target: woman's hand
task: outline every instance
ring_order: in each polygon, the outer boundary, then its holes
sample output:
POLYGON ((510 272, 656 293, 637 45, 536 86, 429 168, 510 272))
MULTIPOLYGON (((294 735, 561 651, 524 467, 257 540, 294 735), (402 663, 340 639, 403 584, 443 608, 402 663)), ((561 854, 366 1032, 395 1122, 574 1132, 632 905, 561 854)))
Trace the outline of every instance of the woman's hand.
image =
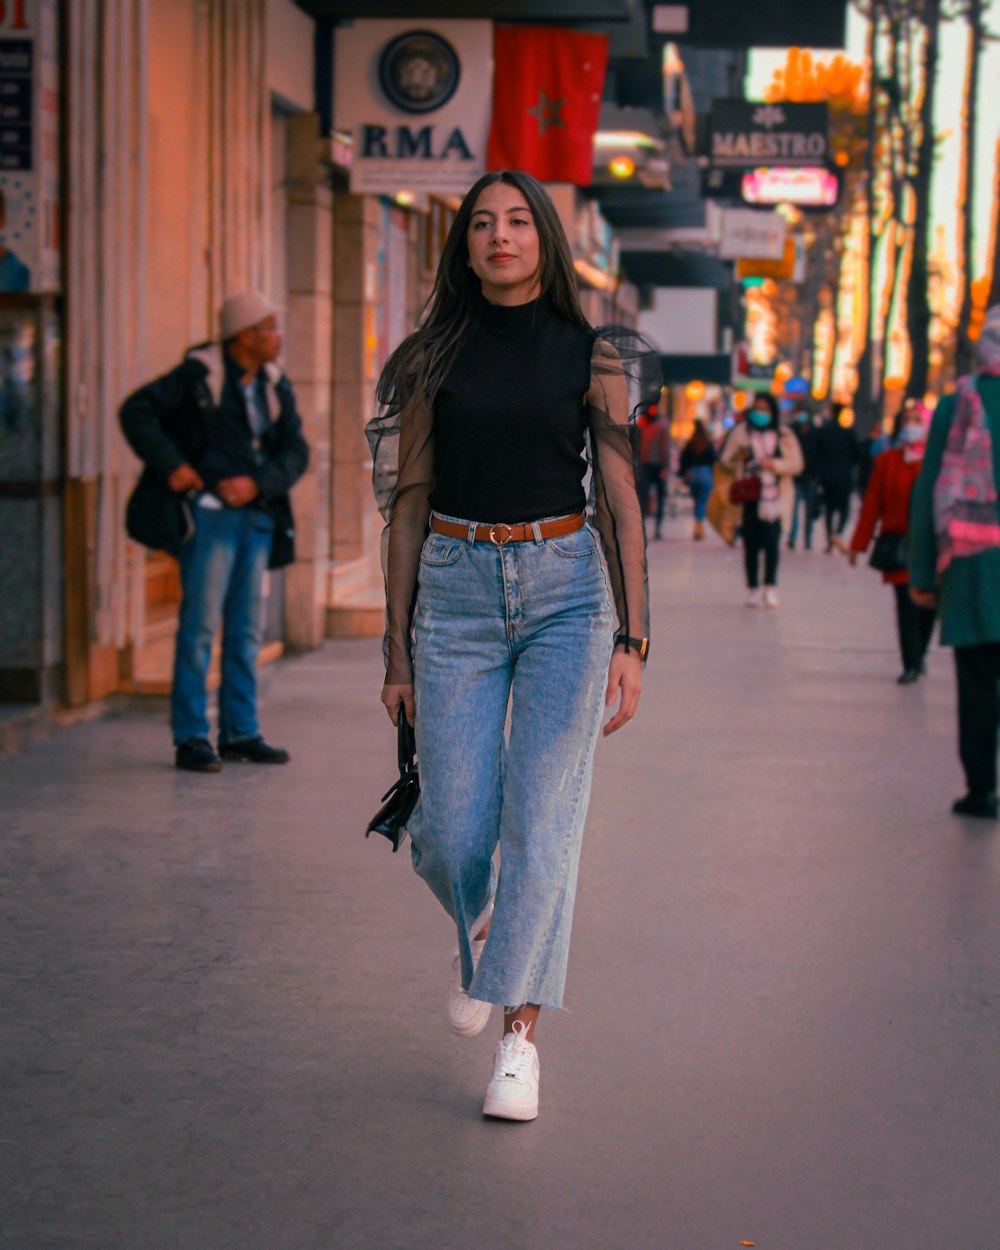
POLYGON ((606 706, 612 707, 621 694, 618 710, 603 729, 603 735, 608 736, 632 719, 636 712, 642 685, 642 664, 638 656, 631 650, 616 650, 611 656, 606 694, 606 706))
POLYGON ((399 709, 402 705, 407 720, 411 727, 415 725, 415 711, 414 688, 412 684, 391 684, 387 683, 383 685, 380 697, 381 701, 385 707, 394 726, 398 724, 399 709))
POLYGON ((911 600, 919 607, 931 611, 936 610, 938 603, 938 599, 937 592, 933 590, 921 590, 911 585, 909 588, 909 595, 911 600))

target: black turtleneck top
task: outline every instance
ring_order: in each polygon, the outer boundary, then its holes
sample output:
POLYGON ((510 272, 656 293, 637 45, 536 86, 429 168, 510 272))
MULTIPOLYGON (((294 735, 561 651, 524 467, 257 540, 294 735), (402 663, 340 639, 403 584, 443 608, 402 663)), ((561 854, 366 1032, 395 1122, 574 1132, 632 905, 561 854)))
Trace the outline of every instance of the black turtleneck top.
POLYGON ((586 416, 585 397, 591 381, 592 331, 558 317, 544 295, 531 303, 510 307, 478 301, 477 317, 437 395, 434 408, 435 483, 428 502, 438 512, 468 520, 515 523, 583 511, 586 502, 584 489, 586 416))

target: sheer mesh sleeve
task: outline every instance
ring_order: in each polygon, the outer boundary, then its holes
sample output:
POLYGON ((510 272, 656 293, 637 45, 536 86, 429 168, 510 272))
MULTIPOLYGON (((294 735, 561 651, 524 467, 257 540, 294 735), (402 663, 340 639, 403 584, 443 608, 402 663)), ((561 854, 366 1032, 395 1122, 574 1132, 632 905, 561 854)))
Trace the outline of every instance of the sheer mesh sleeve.
POLYGON ((641 498, 637 418, 641 410, 660 399, 662 376, 658 354, 642 337, 624 327, 612 326, 596 330, 591 359, 591 384, 587 396, 589 447, 592 469, 591 501, 596 525, 601 537, 620 631, 634 637, 649 636, 648 588, 645 537, 641 498))
POLYGON ((426 535, 430 509, 428 499, 433 484, 434 460, 431 408, 421 400, 388 405, 365 427, 373 461, 373 485, 379 509, 386 522, 381 543, 382 566, 386 589, 386 626, 383 646, 387 684, 412 684, 411 645, 412 619, 416 595, 419 555, 426 535))

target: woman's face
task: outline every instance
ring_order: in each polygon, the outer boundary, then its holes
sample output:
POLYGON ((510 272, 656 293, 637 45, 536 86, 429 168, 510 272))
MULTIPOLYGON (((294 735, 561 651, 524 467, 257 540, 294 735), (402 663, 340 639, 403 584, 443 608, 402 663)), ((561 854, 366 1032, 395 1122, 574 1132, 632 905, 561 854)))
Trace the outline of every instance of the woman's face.
POLYGON ((924 423, 923 417, 919 410, 914 406, 910 406, 904 411, 902 428, 913 427, 919 427, 922 431, 924 423))
POLYGON ((477 199, 471 216, 467 238, 470 266, 480 280, 484 297, 491 302, 501 304, 525 303, 538 296, 540 289, 539 269, 540 243, 537 228, 525 196, 514 185, 499 181, 488 185, 477 199))
POLYGON ((771 412, 767 405, 762 403, 755 403, 750 410, 749 417, 750 424, 755 428, 760 429, 766 428, 771 422, 771 412))

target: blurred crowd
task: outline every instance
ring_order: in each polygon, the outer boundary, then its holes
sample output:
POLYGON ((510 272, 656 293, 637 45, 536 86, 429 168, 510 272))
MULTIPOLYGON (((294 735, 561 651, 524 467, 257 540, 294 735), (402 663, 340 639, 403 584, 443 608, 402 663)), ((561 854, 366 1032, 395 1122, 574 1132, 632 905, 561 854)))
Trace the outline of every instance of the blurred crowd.
POLYGON ((691 539, 702 542, 710 525, 728 545, 742 547, 745 602, 748 608, 777 609, 782 548, 812 550, 815 536, 824 553, 845 555, 853 568, 863 557, 893 593, 901 686, 914 685, 926 672, 925 657, 938 622, 941 644, 954 650, 957 686, 959 751, 968 791, 952 805, 956 814, 997 819, 997 737, 1000 720, 1000 426, 1000 306, 989 309, 976 349, 976 371, 929 407, 926 396, 907 396, 892 419, 877 422, 859 438, 851 411, 836 402, 816 405, 800 398, 779 399, 767 392, 741 396, 742 406, 695 423, 683 440, 672 440, 663 414, 654 406, 639 421, 645 512, 652 542, 662 538, 665 513, 675 516, 692 509, 691 539))

